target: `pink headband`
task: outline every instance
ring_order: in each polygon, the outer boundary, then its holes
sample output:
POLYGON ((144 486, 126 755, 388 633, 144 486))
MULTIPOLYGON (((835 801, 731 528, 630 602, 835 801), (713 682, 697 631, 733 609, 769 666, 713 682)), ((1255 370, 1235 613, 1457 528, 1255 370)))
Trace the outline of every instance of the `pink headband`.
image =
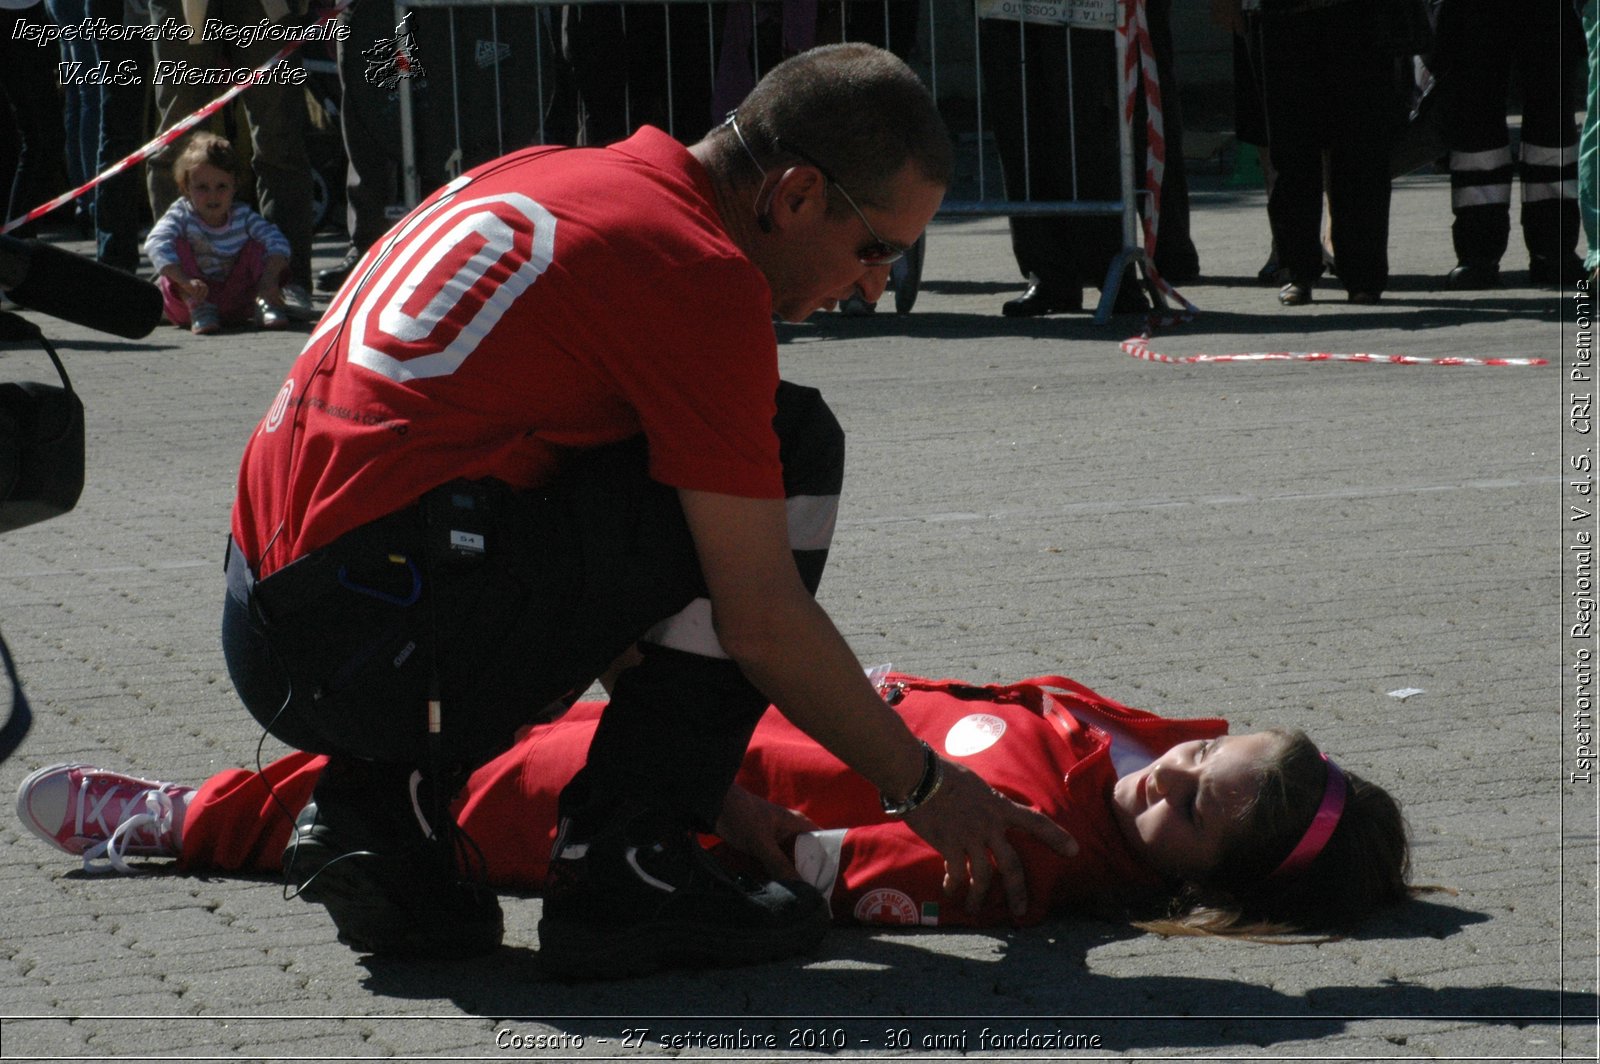
POLYGON ((1327 776, 1321 803, 1301 840, 1269 878, 1287 877, 1303 870, 1321 853, 1337 826, 1343 811, 1347 794, 1347 780, 1337 765, 1323 754, 1322 758, 1327 765, 1327 776))

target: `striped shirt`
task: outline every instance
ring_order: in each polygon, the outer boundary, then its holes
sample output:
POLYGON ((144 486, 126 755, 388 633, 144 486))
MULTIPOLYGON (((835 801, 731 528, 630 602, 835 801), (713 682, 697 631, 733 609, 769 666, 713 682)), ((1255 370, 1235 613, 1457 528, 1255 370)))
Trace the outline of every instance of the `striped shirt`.
POLYGON ((290 255, 290 243, 279 229, 247 205, 236 203, 232 206, 227 223, 223 227, 214 228, 203 222, 188 199, 180 196, 152 228, 143 248, 158 272, 167 266, 181 264, 177 249, 179 239, 187 242, 203 277, 214 280, 225 280, 247 243, 253 240, 264 246, 266 257, 277 255, 287 259, 290 255))

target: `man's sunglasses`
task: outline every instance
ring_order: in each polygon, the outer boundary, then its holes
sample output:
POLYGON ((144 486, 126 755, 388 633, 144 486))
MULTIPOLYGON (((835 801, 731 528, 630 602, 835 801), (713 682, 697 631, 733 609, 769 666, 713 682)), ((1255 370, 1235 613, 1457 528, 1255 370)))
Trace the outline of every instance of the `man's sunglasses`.
POLYGON ((793 144, 787 144, 784 149, 816 168, 830 185, 838 190, 867 229, 873 241, 859 248, 857 254, 858 259, 864 266, 875 267, 889 265, 901 259, 906 252, 906 248, 885 239, 878 234, 847 189, 825 167, 806 152, 793 144))
MULTIPOLYGON (((827 183, 838 190, 866 228, 873 240, 858 249, 857 258, 862 265, 869 267, 878 267, 890 265, 903 257, 908 248, 882 238, 877 232, 848 191, 832 174, 829 170, 808 153, 793 144, 786 144, 782 150, 798 157, 819 171, 827 183)), ((746 153, 765 176, 766 171, 747 144, 738 126, 734 113, 730 112, 726 119, 746 153)))

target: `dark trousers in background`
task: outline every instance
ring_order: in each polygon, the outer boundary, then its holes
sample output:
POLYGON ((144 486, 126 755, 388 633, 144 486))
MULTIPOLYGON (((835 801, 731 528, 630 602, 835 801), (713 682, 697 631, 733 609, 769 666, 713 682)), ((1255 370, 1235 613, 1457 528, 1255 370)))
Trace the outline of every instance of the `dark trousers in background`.
POLYGON ((1323 153, 1328 157, 1326 189, 1339 276, 1348 291, 1381 294, 1387 284, 1390 186, 1389 153, 1401 116, 1393 79, 1393 60, 1381 29, 1376 3, 1390 0, 1352 0, 1295 14, 1265 15, 1255 21, 1254 44, 1258 50, 1271 155, 1278 175, 1267 208, 1280 263, 1295 283, 1312 285, 1322 271, 1320 228, 1324 182, 1323 153))
MULTIPOLYGON (((104 85, 99 88, 99 135, 96 172, 102 172, 147 142, 150 131, 146 120, 152 51, 149 43, 106 39, 98 43, 99 58, 109 62, 113 71, 129 69, 138 71, 139 81, 133 84, 104 85)), ((131 273, 138 269, 141 251, 140 232, 145 219, 146 201, 138 167, 132 167, 100 184, 95 201, 95 222, 98 260, 131 273)), ((113 23, 128 23, 124 0, 90 0, 89 13, 113 23)))
MULTIPOLYGON (((979 29, 987 122, 993 128, 1001 162, 1007 199, 1066 199, 1105 200, 1120 198, 1120 184, 1114 56, 1107 33, 984 18, 979 29)), ((1021 274, 1035 276, 1050 289, 1069 290, 1102 285, 1111 261, 1121 248, 1121 226, 1117 217, 1014 217, 1010 219, 1013 250, 1021 274)))
MULTIPOLYGON (((59 53, 55 47, 43 47, 35 41, 12 38, 18 24, 40 24, 47 21, 42 6, 20 11, 0 9, 0 194, 6 201, 4 222, 19 217, 68 189, 65 165, 65 133, 61 98, 55 87, 59 53)), ((35 237, 40 221, 70 217, 73 208, 69 205, 12 232, 15 238, 35 237)))
POLYGON ((1542 0, 1507 8, 1490 0, 1448 0, 1440 10, 1437 61, 1446 89, 1445 134, 1450 148, 1454 246, 1459 264, 1496 268, 1509 245, 1511 186, 1514 168, 1506 119, 1513 76, 1522 96, 1521 150, 1518 161, 1522 190, 1521 226, 1530 257, 1563 260, 1575 257, 1580 225, 1576 194, 1578 137, 1574 117, 1577 106, 1570 72, 1583 64, 1582 26, 1568 1, 1542 0))
POLYGON ((669 5, 570 4, 562 8, 562 55, 569 65, 576 94, 575 144, 604 145, 624 138, 644 124, 656 125, 686 144, 698 141, 722 116, 712 116, 712 96, 716 62, 716 38, 721 32, 725 4, 693 4, 669 5))
MULTIPOLYGON (((346 193, 347 227, 352 247, 365 251, 389 229, 388 207, 402 204, 399 105, 396 92, 365 77, 367 59, 360 53, 394 34, 394 7, 385 0, 357 0, 340 17, 350 29, 350 37, 337 43, 336 56, 341 92, 341 134, 347 157, 346 193)), ((411 17, 414 28, 431 12, 415 11, 411 17)))
MULTIPOLYGON (((1171 0, 1146 0, 1147 19, 1161 98, 1165 152, 1158 229, 1154 260, 1158 273, 1175 283, 1184 283, 1198 276, 1200 269, 1198 253, 1191 236, 1190 203, 1184 145, 1184 117, 1171 28, 1171 0)), ((1135 174, 1143 174, 1146 133, 1146 106, 1142 93, 1134 118, 1136 153, 1135 174)))
MULTIPOLYGON (((1120 156, 1114 39, 1109 32, 1080 29, 1069 32, 1060 27, 986 19, 979 22, 987 122, 993 128, 1005 178, 1006 197, 1013 199, 1116 199, 1120 197, 1120 156)), ((1191 238, 1189 199, 1183 144, 1183 117, 1170 28, 1170 0, 1149 0, 1148 17, 1161 94, 1166 153, 1154 260, 1158 272, 1182 284, 1199 273, 1199 256, 1191 238)), ((1021 273, 1038 275, 1049 287, 1102 285, 1112 259, 1121 248, 1121 226, 1118 218, 1076 217, 1030 218, 1017 215, 1010 220, 1014 250, 1021 273)), ((1144 174, 1146 108, 1141 96, 1134 115, 1135 175, 1144 174)))

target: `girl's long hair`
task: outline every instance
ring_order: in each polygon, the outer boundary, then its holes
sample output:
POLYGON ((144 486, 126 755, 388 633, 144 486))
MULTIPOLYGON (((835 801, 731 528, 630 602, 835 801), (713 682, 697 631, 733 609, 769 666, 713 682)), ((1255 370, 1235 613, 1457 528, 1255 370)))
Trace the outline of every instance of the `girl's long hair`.
POLYGON ((1331 937, 1348 931, 1378 911, 1431 888, 1410 887, 1409 829, 1396 801, 1382 788, 1346 770, 1347 796, 1338 824, 1322 851, 1303 869, 1288 877, 1273 874, 1306 831, 1321 802, 1329 768, 1316 747, 1302 731, 1270 730, 1281 739, 1280 753, 1263 767, 1259 795, 1243 815, 1242 828, 1228 845, 1216 869, 1206 877, 1181 884, 1165 913, 1135 925, 1163 935, 1222 935, 1282 941, 1309 934, 1331 937))

